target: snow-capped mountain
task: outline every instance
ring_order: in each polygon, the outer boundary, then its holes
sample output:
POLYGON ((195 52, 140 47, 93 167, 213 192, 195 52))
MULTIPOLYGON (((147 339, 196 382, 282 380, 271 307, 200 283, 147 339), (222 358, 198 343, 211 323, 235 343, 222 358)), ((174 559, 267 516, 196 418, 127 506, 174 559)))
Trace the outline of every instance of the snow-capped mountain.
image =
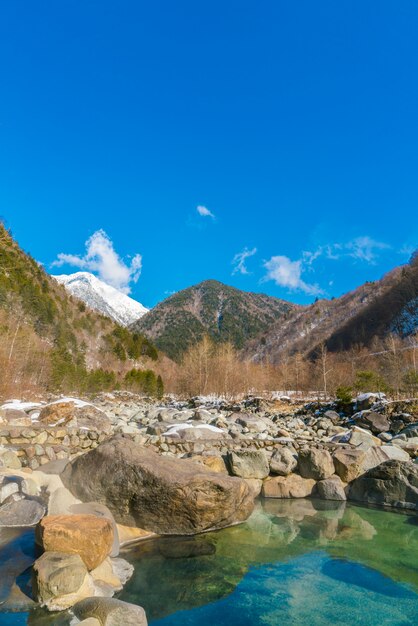
POLYGON ((89 307, 111 318, 121 325, 128 326, 143 316, 149 310, 140 303, 102 281, 92 274, 87 272, 78 272, 68 275, 57 275, 53 277, 60 283, 74 296, 80 299, 89 307))

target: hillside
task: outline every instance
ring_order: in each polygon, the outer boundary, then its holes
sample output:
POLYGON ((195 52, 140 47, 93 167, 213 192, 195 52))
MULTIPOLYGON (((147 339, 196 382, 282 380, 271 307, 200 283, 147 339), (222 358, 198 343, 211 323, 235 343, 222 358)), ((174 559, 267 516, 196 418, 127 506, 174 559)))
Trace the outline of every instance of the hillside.
POLYGON ((236 348, 241 349, 253 338, 264 332, 277 321, 285 319, 290 313, 298 311, 300 307, 285 301, 270 296, 242 291, 213 280, 207 280, 197 285, 190 287, 171 296, 147 313, 130 328, 144 334, 152 340, 159 349, 163 351, 171 358, 178 360, 190 346, 201 340, 205 334, 218 342, 231 342, 236 348))
POLYGON ((68 294, 63 286, 59 285, 35 260, 21 250, 8 231, 0 224, 0 365, 5 374, 0 382, 3 390, 13 390, 20 386, 51 390, 80 389, 96 382, 99 389, 101 384, 126 368, 128 364, 157 357, 156 349, 147 339, 138 333, 134 334, 116 324, 110 319, 87 308, 84 303, 68 294))
POLYGON ((300 353, 306 356, 314 355, 320 344, 324 343, 330 351, 336 352, 347 350, 355 346, 370 346, 376 338, 381 339, 392 332, 405 336, 415 331, 418 327, 418 258, 414 259, 407 265, 396 268, 378 281, 365 283, 356 289, 338 298, 330 300, 319 300, 310 306, 294 310, 287 318, 276 323, 267 331, 248 344, 244 352, 245 357, 258 362, 265 360, 274 363, 279 363, 285 355, 300 353))
POLYGON ((128 326, 136 321, 148 311, 142 304, 111 286, 105 283, 89 272, 78 272, 68 275, 59 275, 53 276, 57 281, 65 287, 68 292, 81 300, 90 308, 109 317, 122 326, 128 326))

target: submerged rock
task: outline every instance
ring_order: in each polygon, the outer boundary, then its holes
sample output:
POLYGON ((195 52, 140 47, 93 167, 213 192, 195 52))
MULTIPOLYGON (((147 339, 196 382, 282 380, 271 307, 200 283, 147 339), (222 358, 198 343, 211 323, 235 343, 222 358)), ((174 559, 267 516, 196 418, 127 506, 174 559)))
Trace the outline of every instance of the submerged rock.
POLYGON ((147 621, 144 609, 142 607, 115 599, 91 597, 78 602, 71 610, 78 619, 83 620, 90 618, 96 618, 102 626, 147 626, 147 621))
POLYGON ((62 475, 62 480, 74 495, 83 501, 96 501, 106 505, 119 523, 140 528, 161 534, 193 534, 216 528, 221 528, 245 520, 253 510, 253 494, 244 480, 209 471, 202 466, 189 461, 162 457, 149 449, 145 448, 122 436, 116 436, 68 464, 62 475))

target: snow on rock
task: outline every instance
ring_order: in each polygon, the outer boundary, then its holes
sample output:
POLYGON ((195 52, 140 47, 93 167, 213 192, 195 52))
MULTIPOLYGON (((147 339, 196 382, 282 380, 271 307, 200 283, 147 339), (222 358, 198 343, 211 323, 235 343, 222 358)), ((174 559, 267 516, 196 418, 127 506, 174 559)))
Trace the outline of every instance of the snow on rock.
POLYGON ((18 399, 7 400, 2 406, 1 404, 0 409, 8 410, 9 409, 14 410, 18 410, 26 412, 29 412, 34 409, 41 407, 42 405, 41 403, 33 402, 25 402, 18 399))
POLYGON ((68 275, 58 275, 52 276, 74 296, 80 299, 89 307, 111 318, 118 323, 124 326, 128 326, 143 316, 149 310, 140 303, 102 281, 92 274, 88 272, 78 272, 68 275))

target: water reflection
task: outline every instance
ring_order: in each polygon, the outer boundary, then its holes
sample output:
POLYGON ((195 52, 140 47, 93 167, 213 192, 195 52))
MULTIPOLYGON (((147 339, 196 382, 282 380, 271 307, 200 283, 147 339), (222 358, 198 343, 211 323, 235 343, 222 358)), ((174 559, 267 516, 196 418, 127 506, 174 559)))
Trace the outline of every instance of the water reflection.
POLYGON ((349 505, 344 502, 329 502, 299 499, 295 500, 264 500, 259 502, 253 514, 245 524, 186 540, 173 538, 163 541, 153 540, 125 553, 124 557, 136 565, 134 576, 120 596, 123 600, 143 604, 151 621, 176 612, 212 603, 228 596, 233 592, 249 571, 264 564, 286 563, 298 557, 324 550, 328 556, 335 557, 337 564, 326 564, 323 574, 336 579, 338 569, 341 584, 349 569, 358 564, 357 575, 367 589, 368 569, 362 567, 372 568, 391 579, 413 585, 418 591, 418 527, 410 523, 410 516, 392 512, 349 505), (337 565, 343 561, 352 564, 347 570, 337 565))

